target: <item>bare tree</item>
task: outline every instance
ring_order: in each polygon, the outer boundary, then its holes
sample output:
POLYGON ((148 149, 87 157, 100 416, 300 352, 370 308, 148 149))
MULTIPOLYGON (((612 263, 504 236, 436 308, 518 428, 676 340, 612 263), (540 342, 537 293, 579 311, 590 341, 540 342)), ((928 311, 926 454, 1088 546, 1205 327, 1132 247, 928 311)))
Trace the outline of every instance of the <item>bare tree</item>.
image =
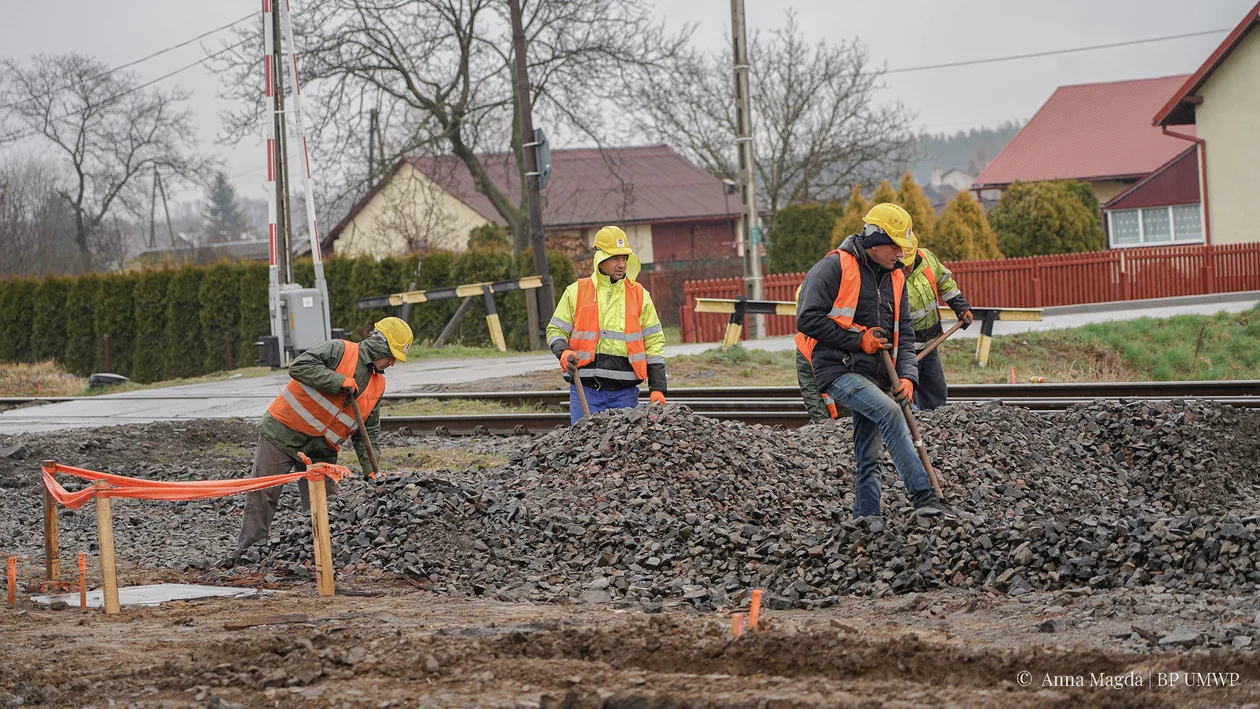
MULTIPOLYGON (((916 138, 912 131, 913 115, 898 103, 875 105, 882 71, 871 67, 867 48, 857 41, 808 45, 792 12, 788 11, 786 27, 764 37, 756 33, 749 42, 751 95, 759 202, 774 211, 790 203, 839 200, 856 184, 899 173, 915 154, 916 138)), ((653 71, 639 88, 636 116, 638 127, 651 138, 667 143, 718 176, 738 179, 732 61, 729 51, 712 55, 692 50, 663 70, 653 71)))
MULTIPOLYGON (((314 129, 325 173, 332 173, 342 193, 328 199, 344 206, 346 192, 362 192, 370 110, 378 108, 388 162, 414 152, 454 154, 464 164, 475 184, 509 225, 517 248, 528 247, 528 224, 523 187, 513 195, 491 180, 480 154, 497 151, 514 155, 521 187, 524 183, 523 141, 518 129, 507 4, 499 0, 326 0, 294 10, 295 35, 299 38, 304 87, 319 98, 305 102, 315 110, 314 129)), ((552 135, 577 137, 603 145, 620 107, 628 103, 639 72, 661 66, 680 51, 691 29, 672 35, 637 0, 534 0, 523 7, 536 123, 545 124, 552 135)), ((259 64, 261 33, 257 28, 240 32, 249 41, 223 64, 224 96, 246 102, 248 110, 226 116, 229 139, 257 135, 266 116, 259 64)))
POLYGON ((56 169, 47 161, 16 155, 0 163, 0 276, 21 275, 40 275, 67 270, 66 264, 75 262, 72 215, 56 193, 56 169))
POLYGON ((83 268, 92 268, 94 247, 115 248, 117 228, 103 226, 112 210, 121 205, 134 214, 145 213, 148 194, 140 178, 156 169, 169 176, 197 181, 208 163, 194 154, 194 133, 189 111, 181 106, 189 94, 178 89, 169 92, 141 87, 133 74, 109 71, 106 65, 90 57, 74 54, 34 56, 28 69, 13 60, 0 61, 0 68, 9 77, 0 96, 18 129, 0 136, 0 142, 28 139, 54 147, 63 157, 68 176, 57 192, 74 213, 75 238, 83 268))
POLYGON ((456 215, 446 208, 444 190, 433 180, 421 178, 414 170, 403 170, 382 193, 385 199, 385 210, 379 221, 379 227, 404 245, 408 251, 424 254, 448 244, 457 220, 456 215))

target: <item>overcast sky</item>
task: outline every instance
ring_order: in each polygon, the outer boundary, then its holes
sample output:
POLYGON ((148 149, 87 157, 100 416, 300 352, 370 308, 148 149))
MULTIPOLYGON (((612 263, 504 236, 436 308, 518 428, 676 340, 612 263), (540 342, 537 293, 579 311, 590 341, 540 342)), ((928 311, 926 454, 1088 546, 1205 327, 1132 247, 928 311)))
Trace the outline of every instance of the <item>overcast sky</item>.
MULTIPOLYGON (((1181 0, 992 0, 914 0, 891 3, 851 0, 746 0, 749 31, 782 27, 787 9, 794 9, 808 38, 859 38, 869 46, 875 62, 891 70, 948 62, 981 59, 1234 27, 1255 0, 1206 0, 1191 5, 1181 0)), ((899 100, 917 114, 919 127, 934 132, 947 132, 1029 118, 1058 85, 1170 75, 1194 71, 1226 34, 1222 32, 1205 36, 1055 56, 926 71, 888 74, 880 100, 899 100)), ((261 10, 258 0, 114 0, 62 0, 56 3, 0 0, 0 53, 22 59, 39 52, 78 52, 94 55, 111 66, 125 63, 261 10)), ((240 191, 253 197, 263 197, 264 150, 250 141, 234 147, 215 144, 223 101, 217 97, 218 78, 200 65, 162 82, 190 90, 203 149, 221 155, 240 191)), ((730 0, 673 0, 655 3, 655 12, 673 27, 696 24, 695 42, 717 50, 730 41, 730 0)), ((203 47, 214 49, 225 32, 133 68, 147 81, 206 56, 203 47)))

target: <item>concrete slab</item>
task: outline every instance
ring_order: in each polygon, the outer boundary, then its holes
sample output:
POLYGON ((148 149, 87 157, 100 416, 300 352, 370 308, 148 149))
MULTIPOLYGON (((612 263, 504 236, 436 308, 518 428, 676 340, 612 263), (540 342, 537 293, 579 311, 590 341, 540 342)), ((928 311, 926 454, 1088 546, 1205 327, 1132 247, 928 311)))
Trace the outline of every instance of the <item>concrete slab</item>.
MULTIPOLYGON (((156 584, 143 586, 121 587, 118 591, 120 605, 157 606, 164 602, 214 597, 225 597, 242 598, 259 594, 260 590, 188 584, 156 584)), ((32 596, 31 600, 46 605, 60 599, 72 607, 78 607, 80 597, 78 592, 65 594, 32 596)), ((98 589, 87 593, 87 604, 90 609, 103 607, 103 591, 98 589)))
MULTIPOLYGON (((93 397, 0 412, 0 435, 170 420, 187 420, 207 418, 236 418, 255 419, 261 415, 287 380, 287 372, 276 372, 265 376, 93 397)), ((1242 312, 1260 302, 1260 292, 1253 292, 1106 304, 1114 307, 1102 309, 1101 304, 1045 309, 1042 322, 1002 321, 995 323, 994 335, 1007 335, 1147 317, 1164 318, 1186 314, 1208 315, 1223 312, 1242 312)), ((390 393, 417 393, 431 386, 515 375, 558 367, 550 353, 512 355, 499 358, 429 359, 396 366, 387 375, 390 393)), ((747 348, 770 351, 787 351, 795 347, 791 336, 744 342, 747 348)), ((669 346, 667 357, 696 354, 717 347, 714 342, 669 346)), ((954 338, 969 339, 979 335, 978 325, 954 334, 954 338)))

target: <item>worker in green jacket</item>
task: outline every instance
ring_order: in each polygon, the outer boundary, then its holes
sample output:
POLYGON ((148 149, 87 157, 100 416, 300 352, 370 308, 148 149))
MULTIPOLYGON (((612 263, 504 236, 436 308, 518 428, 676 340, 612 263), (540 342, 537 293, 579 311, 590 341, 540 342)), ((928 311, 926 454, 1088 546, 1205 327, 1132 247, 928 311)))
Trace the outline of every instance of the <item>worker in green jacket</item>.
MULTIPOLYGON (((906 249, 902 261, 907 276, 906 284, 909 297, 910 315, 915 332, 915 350, 920 351, 943 332, 938 307, 938 300, 943 301, 950 307, 966 329, 974 319, 970 307, 948 269, 932 252, 918 247, 916 237, 912 247, 906 249)), ((919 361, 919 383, 915 393, 915 402, 921 409, 930 410, 946 404, 948 389, 938 348, 919 361)))
MULTIPOLYGON (((798 384, 805 407, 811 424, 830 418, 830 414, 817 388, 812 365, 800 350, 796 348, 795 355, 796 369, 798 377, 798 384)), ((795 301, 799 303, 801 286, 798 286, 795 296, 795 301)))
MULTIPOLYGON (((337 339, 322 343, 298 355, 289 366, 290 380, 262 418, 252 477, 278 476, 306 468, 298 455, 305 454, 313 463, 336 463, 340 447, 351 441, 362 467, 369 468, 367 449, 350 404, 352 396, 364 415, 364 429, 375 450, 379 450, 380 403, 384 388, 384 371, 399 361, 403 362, 414 338, 409 326, 399 318, 389 317, 377 322, 373 333, 359 344, 337 339)), ((219 565, 228 568, 240 560, 250 546, 267 539, 283 487, 273 487, 248 494, 236 551, 219 565)), ((303 510, 309 512, 309 493, 306 480, 297 481, 303 510)), ((335 494, 335 482, 325 479, 328 494, 335 494)), ((244 561, 258 561, 255 556, 244 561)))

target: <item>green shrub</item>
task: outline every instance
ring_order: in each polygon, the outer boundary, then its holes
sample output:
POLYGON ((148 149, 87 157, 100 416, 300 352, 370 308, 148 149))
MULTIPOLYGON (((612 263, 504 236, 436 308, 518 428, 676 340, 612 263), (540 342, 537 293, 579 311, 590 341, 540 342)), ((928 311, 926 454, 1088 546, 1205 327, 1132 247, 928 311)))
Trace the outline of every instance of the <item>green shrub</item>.
POLYGON ((258 349, 254 344, 259 338, 270 334, 269 285, 269 265, 261 262, 245 262, 240 265, 239 299, 240 307, 236 328, 233 333, 233 348, 236 368, 254 366, 257 362, 258 349))
POLYGON ((34 314, 34 301, 39 282, 29 278, 10 278, 0 282, 0 333, 4 333, 0 340, 0 362, 29 362, 34 360, 31 344, 32 322, 34 314))
POLYGON ((171 376, 184 378, 200 375, 203 371, 205 356, 205 343, 202 337, 200 290, 206 269, 189 265, 178 269, 172 276, 168 291, 166 317, 166 343, 167 371, 171 376))
POLYGON ((1097 212, 1097 202, 1093 197, 1084 195, 1084 188, 1067 181, 1027 183, 1016 181, 1002 195, 998 203, 988 214, 989 221, 996 234, 998 249, 1007 257, 1017 257, 1099 251, 1105 247, 1105 237, 1097 212))
POLYGON ((371 256, 363 255, 354 259, 350 274, 350 287, 353 295, 351 302, 353 312, 347 334, 350 339, 357 341, 362 339, 365 332, 369 330, 375 322, 382 318, 392 314, 391 309, 358 310, 357 303, 358 298, 386 295, 391 291, 384 280, 381 264, 371 256))
POLYGON ((31 348, 34 361, 65 360, 68 341, 66 322, 68 310, 68 298, 74 279, 52 276, 43 280, 36 289, 33 299, 33 319, 31 329, 31 348))
POLYGON ((96 335, 95 321, 100 292, 101 278, 93 273, 86 273, 72 280, 67 299, 67 303, 61 323, 67 334, 66 352, 63 364, 70 373, 81 376, 87 376, 92 373, 99 353, 102 349, 96 335))
POLYGON ((807 271, 828 252, 836 221, 843 213, 842 209, 833 206, 817 204, 788 205, 776 212, 769 238, 768 254, 769 258, 768 270, 771 274, 800 272, 807 271))
POLYGON ((511 245, 506 228, 494 223, 487 223, 470 230, 467 246, 468 249, 486 249, 509 250, 511 245))
POLYGON ((356 316, 355 297, 351 282, 352 259, 338 257, 324 260, 325 278, 329 294, 330 318, 332 328, 344 328, 348 334, 352 329, 356 316))
POLYGON ((204 344, 203 373, 222 371, 228 368, 226 333, 230 335, 236 329, 240 310, 240 266, 222 261, 206 270, 199 288, 200 319, 204 344))
POLYGON ((109 367, 106 367, 103 344, 97 359, 97 369, 130 377, 135 328, 135 307, 133 295, 137 279, 132 273, 112 273, 102 277, 96 319, 96 336, 98 341, 103 343, 105 335, 109 335, 109 367))
MULTIPOLYGON (((408 320, 417 343, 426 342, 432 343, 437 339, 446 323, 458 307, 462 299, 450 299, 414 304, 410 308, 408 320)), ((454 266, 458 257, 452 251, 432 251, 421 258, 417 290, 429 290, 457 285, 454 276, 454 266)))
POLYGON ((166 337, 167 323, 167 294, 174 272, 167 268, 145 270, 139 274, 133 296, 135 308, 135 338, 130 377, 137 382, 146 383, 163 380, 167 377, 166 337))
MULTIPOLYGON (((513 278, 517 269, 511 252, 505 250, 473 249, 460 254, 454 266, 455 284, 465 284, 506 280, 513 278)), ((472 310, 459 325, 457 342, 469 346, 488 347, 493 346, 485 318, 484 304, 480 308, 475 304, 472 310)), ((499 311, 501 324, 506 321, 503 311, 506 302, 505 295, 497 295, 495 299, 495 309, 499 311)), ((524 317, 523 300, 519 317, 524 317)), ((510 327, 504 326, 505 336, 510 327)))

